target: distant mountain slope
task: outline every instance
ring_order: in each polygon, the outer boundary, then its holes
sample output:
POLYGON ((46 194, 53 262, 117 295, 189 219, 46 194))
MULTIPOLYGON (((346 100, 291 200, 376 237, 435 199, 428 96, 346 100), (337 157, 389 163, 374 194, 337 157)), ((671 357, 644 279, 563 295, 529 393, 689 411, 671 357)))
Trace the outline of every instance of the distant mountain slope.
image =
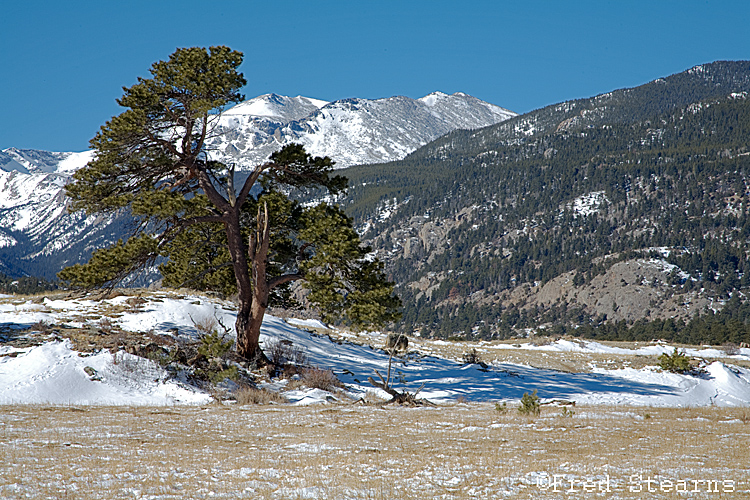
POLYGON ((444 136, 412 154, 414 159, 441 159, 449 157, 462 156, 497 145, 511 145, 521 143, 535 136, 568 130, 592 127, 602 124, 630 123, 713 97, 724 97, 733 92, 747 91, 750 87, 750 61, 720 61, 712 63, 700 65, 683 72, 653 81, 637 87, 617 90, 589 98, 573 100, 553 105, 521 115, 480 131, 459 131, 444 136))
MULTIPOLYGON (((402 157, 430 140, 457 127, 478 127, 495 123, 515 114, 464 94, 447 95, 436 93, 419 100, 398 97, 377 100, 351 99, 331 103, 303 97, 288 97, 271 94, 248 100, 228 110, 219 118, 212 144, 214 158, 237 164, 241 169, 263 161, 283 143, 295 141, 304 143, 312 154, 333 156, 340 166, 402 157)), ((127 235, 131 218, 125 213, 105 218, 68 213, 63 187, 72 173, 92 159, 92 151, 77 153, 37 151, 9 148, 0 152, 0 271, 13 276, 32 275, 52 279, 63 266, 87 260, 94 249, 106 246, 127 235)))
MULTIPOLYGON (((33 172, 0 171, 0 271, 15 276, 32 275, 52 279, 62 266, 71 264, 88 258, 92 250, 115 240, 123 234, 124 227, 131 221, 126 215, 102 217, 86 215, 82 213, 68 213, 63 187, 70 177, 65 171, 46 173, 41 169, 52 170, 53 166, 48 162, 45 166, 30 164, 25 168, 33 172)), ((71 156, 62 154, 62 167, 71 156)), ((33 152, 47 158, 45 152, 33 152)))
POLYGON ((68 174, 77 170, 86 164, 92 157, 92 153, 89 151, 79 153, 63 152, 51 152, 35 150, 22 150, 14 148, 9 148, 4 150, 0 151, 0 169, 8 172, 15 171, 23 173, 47 173, 68 174))
POLYGON ((436 92, 420 99, 399 96, 376 100, 360 99, 345 99, 329 103, 302 97, 292 98, 269 94, 239 104, 223 114, 215 131, 217 137, 210 143, 213 157, 226 163, 233 163, 246 168, 264 161, 284 144, 295 142, 303 144, 311 154, 320 156, 327 155, 335 160, 338 168, 354 165, 398 160, 417 148, 455 129, 474 129, 501 122, 517 114, 462 93, 450 95, 436 92))
POLYGON ((750 102, 750 61, 711 63, 635 88, 551 106, 482 129, 449 133, 397 162, 344 170, 353 185, 343 202, 398 283, 406 306, 403 327, 446 336, 507 336, 514 329, 543 325, 559 329, 653 320, 686 319, 721 308, 728 299, 750 293, 750 217, 750 102))

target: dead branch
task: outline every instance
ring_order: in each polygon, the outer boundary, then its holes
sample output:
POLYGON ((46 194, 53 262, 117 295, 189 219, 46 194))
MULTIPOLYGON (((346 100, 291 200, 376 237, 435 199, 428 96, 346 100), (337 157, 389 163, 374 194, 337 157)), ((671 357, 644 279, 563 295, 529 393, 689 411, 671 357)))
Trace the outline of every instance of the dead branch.
POLYGON ((391 395, 391 399, 381 404, 382 407, 391 404, 395 404, 411 406, 435 406, 434 404, 426 400, 417 398, 418 393, 424 388, 425 384, 423 383, 421 387, 413 394, 409 393, 408 391, 400 392, 390 387, 387 380, 375 369, 375 372, 381 381, 379 382, 375 381, 372 377, 368 377, 368 381, 375 387, 379 388, 391 395))

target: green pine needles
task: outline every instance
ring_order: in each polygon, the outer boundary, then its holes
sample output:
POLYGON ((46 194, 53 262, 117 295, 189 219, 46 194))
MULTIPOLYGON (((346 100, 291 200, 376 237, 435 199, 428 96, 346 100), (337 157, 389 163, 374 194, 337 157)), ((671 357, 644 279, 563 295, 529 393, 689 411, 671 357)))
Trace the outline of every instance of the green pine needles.
POLYGON ((160 259, 168 259, 159 268, 166 284, 238 295, 236 352, 247 359, 266 361, 258 342, 264 313, 270 305, 293 306, 289 285, 298 281, 308 290, 307 299, 326 321, 342 318, 355 328, 378 327, 399 319, 401 304, 379 261, 369 258, 370 248, 362 245, 349 217, 337 206, 324 203, 304 207, 289 196, 295 190, 325 190, 334 195, 346 188, 347 178, 333 174, 333 161, 328 157, 311 157, 300 144, 289 144, 272 154, 267 162, 252 169, 242 183, 236 183, 234 168, 209 159, 205 142, 211 137, 218 111, 245 98, 238 91, 247 82, 238 70, 243 54, 225 47, 179 49, 166 61, 156 62, 151 69, 152 78, 140 78, 117 102, 127 109, 104 125, 91 142, 96 157, 74 175, 74 181, 65 188, 73 209, 99 214, 128 209, 139 223, 131 239, 96 251, 88 263, 67 268, 58 275, 72 287, 113 286, 160 259))
POLYGON ((661 354, 658 358, 659 366, 662 370, 674 373, 686 373, 692 370, 689 357, 683 353, 679 352, 675 346, 673 353, 671 355, 666 353, 661 354))
POLYGON ((524 393, 521 399, 521 403, 518 409, 519 413, 523 415, 530 416, 540 416, 541 411, 540 399, 537 394, 537 390, 535 389, 532 394, 524 393))

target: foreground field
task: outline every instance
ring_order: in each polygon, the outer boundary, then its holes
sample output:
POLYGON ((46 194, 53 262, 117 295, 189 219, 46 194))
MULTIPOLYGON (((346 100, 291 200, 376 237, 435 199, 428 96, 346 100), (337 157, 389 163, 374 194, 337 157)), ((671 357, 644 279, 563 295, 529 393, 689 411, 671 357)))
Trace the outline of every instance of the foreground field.
POLYGON ((502 412, 490 404, 471 403, 422 408, 376 407, 356 405, 317 405, 313 407, 271 406, 140 407, 0 406, 0 498, 53 498, 94 499, 131 498, 168 499, 232 498, 410 499, 529 498, 750 498, 750 411, 746 408, 690 408, 576 407, 571 411, 546 405, 539 418, 524 418, 513 406, 502 412))

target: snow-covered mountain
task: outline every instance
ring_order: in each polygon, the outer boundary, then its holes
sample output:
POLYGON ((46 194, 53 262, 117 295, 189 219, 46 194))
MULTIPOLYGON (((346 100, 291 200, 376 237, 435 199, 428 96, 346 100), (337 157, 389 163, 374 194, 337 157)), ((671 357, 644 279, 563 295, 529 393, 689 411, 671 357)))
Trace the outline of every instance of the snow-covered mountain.
POLYGON ((458 129, 474 129, 494 124, 515 116, 513 112, 462 93, 450 95, 436 92, 419 99, 398 96, 374 100, 352 98, 329 102, 299 96, 292 98, 271 94, 263 95, 239 104, 225 112, 219 119, 211 145, 213 158, 228 163, 234 163, 242 170, 265 161, 271 153, 291 142, 302 143, 310 153, 317 156, 329 155, 339 168, 360 164, 381 163, 400 159, 421 146, 451 131, 458 129))
POLYGON ((112 240, 116 234, 120 234, 125 221, 113 216, 105 217, 68 212, 63 188, 70 178, 70 174, 87 163, 92 158, 92 152, 74 153, 50 152, 9 148, 0 152, 0 271, 15 274, 32 274, 52 278, 61 265, 77 262, 82 258, 87 258, 93 249, 112 240))
POLYGON ((20 150, 13 147, 0 151, 0 170, 8 172, 15 171, 25 173, 33 173, 37 174, 50 173, 68 175, 85 165, 92 157, 92 151, 78 152, 52 152, 36 150, 20 150))
MULTIPOLYGON (((417 100, 401 97, 374 100, 352 99, 330 102, 303 97, 287 97, 274 94, 263 95, 236 105, 218 117, 210 147, 214 158, 246 168, 266 160, 272 152, 289 142, 301 142, 311 154, 332 156, 339 167, 400 159, 425 143, 458 128, 476 128, 497 123, 516 114, 462 93, 451 95, 434 93, 417 100)), ((102 217, 68 213, 63 188, 73 173, 92 158, 93 152, 53 152, 8 148, 0 152, 0 271, 14 275, 28 274, 52 279, 63 266, 88 259, 92 250, 105 246, 123 236, 130 218, 126 215, 102 217)))

